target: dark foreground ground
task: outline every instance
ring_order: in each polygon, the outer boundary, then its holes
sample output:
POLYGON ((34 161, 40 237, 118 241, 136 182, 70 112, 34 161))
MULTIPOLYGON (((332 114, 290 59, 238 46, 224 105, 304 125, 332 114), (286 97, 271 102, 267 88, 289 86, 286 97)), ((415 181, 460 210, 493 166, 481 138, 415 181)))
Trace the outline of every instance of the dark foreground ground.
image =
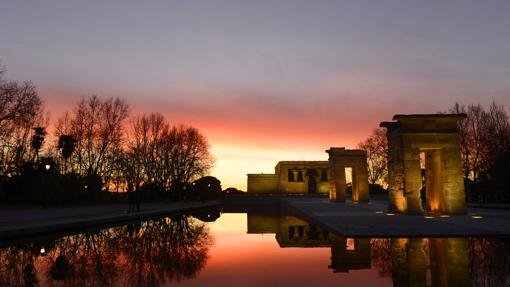
POLYGON ((209 201, 205 203, 199 202, 156 203, 144 203, 141 205, 140 212, 128 213, 128 204, 123 204, 92 206, 84 206, 60 208, 8 208, 0 209, 0 241, 13 238, 25 237, 49 233, 75 230, 84 228, 114 224, 183 212, 188 212, 205 208, 215 207, 220 204, 216 201, 209 201))

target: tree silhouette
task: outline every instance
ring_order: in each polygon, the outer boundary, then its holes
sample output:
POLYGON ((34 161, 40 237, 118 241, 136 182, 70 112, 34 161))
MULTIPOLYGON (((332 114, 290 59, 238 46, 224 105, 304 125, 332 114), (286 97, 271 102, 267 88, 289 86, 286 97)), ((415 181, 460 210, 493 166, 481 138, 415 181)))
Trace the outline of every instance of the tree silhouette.
POLYGON ((33 128, 38 126, 39 122, 42 121, 42 102, 34 85, 29 82, 20 83, 15 81, 9 81, 4 78, 5 72, 0 66, 0 163, 0 174, 4 175, 18 172, 24 161, 33 159, 29 153, 31 146, 31 133, 33 128))
POLYGON ((31 145, 31 146, 35 152, 34 157, 37 161, 39 158, 39 152, 43 144, 46 135, 46 131, 44 127, 37 127, 33 128, 34 132, 32 136, 31 145))
POLYGON ((74 151, 76 146, 76 140, 74 136, 72 135, 60 135, 58 141, 58 143, 57 148, 61 150, 61 154, 64 159, 64 172, 68 171, 67 170, 67 161, 70 157, 74 151))
POLYGON ((493 102, 488 109, 484 109, 480 104, 464 106, 457 103, 449 110, 450 113, 465 114, 468 116, 459 121, 457 128, 459 134, 462 160, 466 185, 466 192, 468 201, 472 201, 471 195, 480 195, 479 200, 490 200, 503 201, 508 200, 510 196, 507 192, 506 183, 510 175, 509 170, 506 165, 507 159, 510 155, 510 122, 509 117, 504 107, 493 102), (482 181, 491 187, 483 189, 479 188, 482 181), (477 192, 472 194, 472 191, 477 192))

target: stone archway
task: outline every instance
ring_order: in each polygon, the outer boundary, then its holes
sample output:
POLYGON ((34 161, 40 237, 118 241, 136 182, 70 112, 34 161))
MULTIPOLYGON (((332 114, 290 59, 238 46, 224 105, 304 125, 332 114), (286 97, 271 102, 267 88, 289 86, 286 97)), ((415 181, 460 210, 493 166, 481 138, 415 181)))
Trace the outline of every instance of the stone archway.
POLYGON ((346 198, 346 191, 347 185, 346 181, 345 168, 352 168, 352 201, 356 203, 365 202, 369 202, 368 178, 367 155, 365 151, 361 150, 346 150, 345 148, 331 147, 330 149, 325 151, 329 154, 329 163, 331 175, 330 178, 330 200, 341 202, 345 202, 346 198))
POLYGON ((457 128, 457 122, 466 116, 457 114, 420 114, 416 115, 395 115, 392 122, 382 122, 379 126, 387 128, 388 148, 388 181, 389 186, 388 199, 388 208, 390 212, 414 214, 424 214, 420 192, 423 184, 420 163, 420 153, 425 154, 425 167, 427 211, 445 214, 462 214, 466 212, 465 194, 461 161, 460 156, 460 146, 457 128))

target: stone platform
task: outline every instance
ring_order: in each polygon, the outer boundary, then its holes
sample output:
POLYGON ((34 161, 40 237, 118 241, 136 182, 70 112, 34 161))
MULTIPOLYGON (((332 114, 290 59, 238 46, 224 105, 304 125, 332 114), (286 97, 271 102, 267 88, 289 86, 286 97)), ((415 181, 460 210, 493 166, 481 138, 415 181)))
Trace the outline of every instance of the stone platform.
POLYGON ((448 217, 387 214, 387 201, 378 200, 367 203, 354 204, 350 201, 343 203, 331 202, 325 198, 281 198, 282 208, 312 223, 323 227, 341 236, 352 237, 475 237, 498 236, 510 236, 510 210, 500 209, 468 208, 468 215, 452 215, 448 217))

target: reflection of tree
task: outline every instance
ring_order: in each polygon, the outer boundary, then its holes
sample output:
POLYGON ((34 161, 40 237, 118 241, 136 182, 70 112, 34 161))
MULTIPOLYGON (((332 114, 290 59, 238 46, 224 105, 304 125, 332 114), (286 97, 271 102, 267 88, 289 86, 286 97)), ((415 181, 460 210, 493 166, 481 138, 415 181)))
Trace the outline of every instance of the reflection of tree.
POLYGON ((16 246, 4 249, 0 249, 0 286, 20 286, 25 285, 32 286, 35 281, 35 273, 37 272, 34 265, 32 250, 28 248, 21 248, 16 246))
POLYGON ((107 229, 92 233, 86 233, 64 237, 56 240, 51 244, 45 243, 46 249, 44 258, 39 252, 41 245, 28 244, 22 248, 17 246, 0 249, 0 286, 19 286, 37 283, 37 278, 50 285, 60 282, 66 286, 109 286, 113 285, 132 286, 156 286, 169 282, 177 282, 187 278, 193 278, 204 266, 207 259, 208 248, 213 243, 204 224, 184 216, 177 216, 172 218, 164 218, 126 226, 107 229))
POLYGON ((131 226, 124 229, 124 234, 119 243, 120 247, 125 253, 126 267, 130 273, 124 285, 158 285, 166 281, 178 282, 186 278, 193 278, 203 267, 207 259, 208 248, 212 242, 203 224, 198 224, 189 218, 182 216, 177 216, 147 222, 140 228, 131 226))
POLYGON ((470 268, 471 278, 471 286, 506 286, 510 285, 510 243, 508 239, 488 238, 473 238, 470 243, 471 255, 471 264, 470 268))
POLYGON ((372 267, 377 268, 381 276, 390 276, 392 273, 391 248, 391 244, 390 239, 386 238, 382 239, 383 238, 372 238, 370 244, 371 242, 371 255, 372 267))

